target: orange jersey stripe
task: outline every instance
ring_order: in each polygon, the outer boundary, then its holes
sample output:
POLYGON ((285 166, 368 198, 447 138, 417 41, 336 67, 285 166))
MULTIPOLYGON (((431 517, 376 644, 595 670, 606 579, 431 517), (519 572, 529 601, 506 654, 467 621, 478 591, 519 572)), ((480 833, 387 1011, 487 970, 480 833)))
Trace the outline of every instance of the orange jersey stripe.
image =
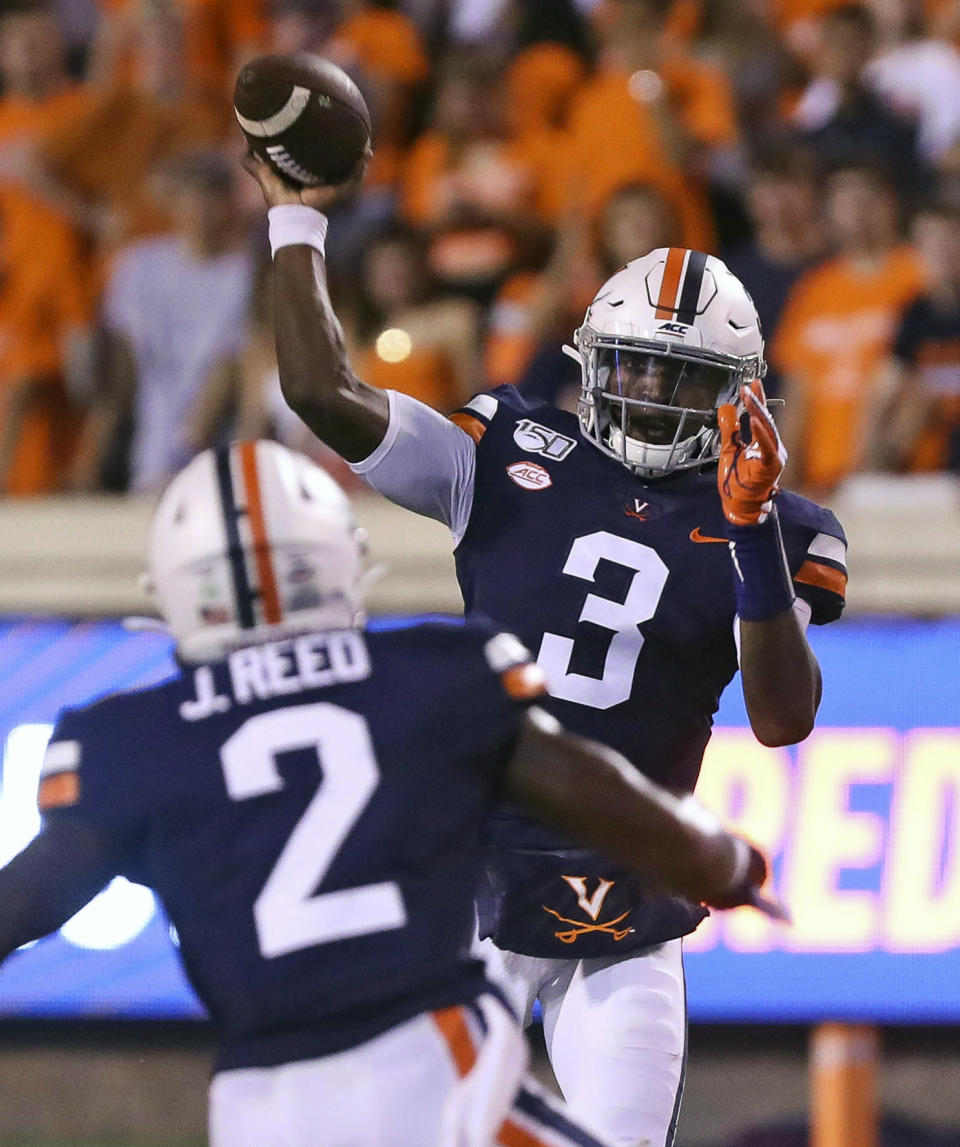
POLYGON ((276 624, 282 617, 276 580, 266 531, 256 458, 256 445, 253 441, 239 444, 239 450, 245 490, 248 519, 250 524, 258 577, 260 597, 264 612, 264 619, 267 624, 276 624))
POLYGON ((518 700, 525 700, 544 695, 546 691, 546 680, 543 672, 536 663, 531 662, 515 666, 507 670, 500 676, 505 692, 511 697, 518 700))
POLYGON ((458 412, 450 415, 450 420, 465 432, 478 444, 486 432, 487 428, 485 424, 471 415, 462 412, 458 412))
POLYGON ((38 807, 42 812, 52 808, 69 807, 78 803, 80 795, 80 782, 78 773, 70 771, 55 774, 44 778, 40 783, 38 793, 38 807))
POLYGON ((547 1141, 520 1126, 508 1117, 500 1127, 497 1134, 496 1143, 499 1147, 550 1147, 547 1141))
POLYGON ((467 1075, 476 1062, 477 1054, 473 1039, 466 1021, 464 1009, 458 1005, 434 1011, 432 1015, 434 1022, 447 1045, 458 1074, 461 1078, 467 1075))
POLYGON ((845 599, 845 589, 847 582, 847 576, 844 572, 808 559, 794 576, 794 581, 828 590, 845 599))
POLYGON ((686 249, 673 247, 669 249, 669 254, 665 265, 655 317, 667 319, 673 316, 675 312, 684 261, 687 253, 686 249))

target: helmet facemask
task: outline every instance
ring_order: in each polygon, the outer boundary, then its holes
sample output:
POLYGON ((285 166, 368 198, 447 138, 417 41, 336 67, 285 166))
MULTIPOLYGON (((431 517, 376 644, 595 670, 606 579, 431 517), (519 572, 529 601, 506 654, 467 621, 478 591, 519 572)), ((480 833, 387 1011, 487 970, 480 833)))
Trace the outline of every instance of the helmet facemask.
POLYGON ((760 362, 663 342, 626 336, 600 335, 584 327, 577 334, 584 382, 578 411, 584 434, 602 451, 641 477, 657 478, 679 470, 692 469, 714 461, 719 455, 718 407, 725 403, 738 403, 740 384, 758 377, 762 369, 760 362))

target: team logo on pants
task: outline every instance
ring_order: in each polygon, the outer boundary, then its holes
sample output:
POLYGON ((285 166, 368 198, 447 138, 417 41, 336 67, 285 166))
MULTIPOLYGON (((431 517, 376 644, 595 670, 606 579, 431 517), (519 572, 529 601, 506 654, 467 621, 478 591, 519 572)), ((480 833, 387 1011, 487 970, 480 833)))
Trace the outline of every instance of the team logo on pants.
POLYGON ((628 909, 615 918, 605 921, 599 920, 607 895, 615 882, 599 878, 593 892, 588 896, 587 877, 563 875, 563 879, 577 896, 577 903, 589 920, 572 919, 545 905, 541 907, 563 923, 571 927, 553 933, 562 943, 571 944, 583 935, 600 932, 610 935, 614 941, 621 941, 636 930, 632 926, 618 927, 630 913, 628 909))

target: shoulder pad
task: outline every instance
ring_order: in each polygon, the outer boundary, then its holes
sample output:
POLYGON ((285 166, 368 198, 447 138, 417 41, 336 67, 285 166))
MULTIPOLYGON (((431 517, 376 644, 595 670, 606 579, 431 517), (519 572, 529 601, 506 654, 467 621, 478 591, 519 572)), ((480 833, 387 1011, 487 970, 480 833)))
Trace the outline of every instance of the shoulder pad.
POLYGON ((782 527, 796 535, 803 546, 803 560, 793 577, 797 594, 811 605, 813 624, 823 624, 837 619, 844 608, 847 580, 846 552, 847 544, 842 526, 831 511, 795 494, 785 492, 777 501, 782 527))

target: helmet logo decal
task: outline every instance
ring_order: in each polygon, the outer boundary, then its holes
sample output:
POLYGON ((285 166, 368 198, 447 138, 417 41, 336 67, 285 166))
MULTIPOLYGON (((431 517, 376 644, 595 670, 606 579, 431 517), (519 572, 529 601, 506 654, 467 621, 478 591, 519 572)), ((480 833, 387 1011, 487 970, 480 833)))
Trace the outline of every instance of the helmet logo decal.
POLYGON ((536 463, 520 461, 506 467, 507 474, 515 484, 526 490, 541 490, 552 486, 552 479, 548 471, 543 467, 536 463))
POLYGON ((689 325, 675 322, 667 322, 661 324, 657 329, 658 333, 667 333, 676 335, 681 338, 685 337, 689 329, 689 325))
POLYGON ((530 419, 522 419, 517 422, 513 437, 516 444, 525 451, 541 454, 557 461, 564 459, 576 446, 575 440, 530 419))

